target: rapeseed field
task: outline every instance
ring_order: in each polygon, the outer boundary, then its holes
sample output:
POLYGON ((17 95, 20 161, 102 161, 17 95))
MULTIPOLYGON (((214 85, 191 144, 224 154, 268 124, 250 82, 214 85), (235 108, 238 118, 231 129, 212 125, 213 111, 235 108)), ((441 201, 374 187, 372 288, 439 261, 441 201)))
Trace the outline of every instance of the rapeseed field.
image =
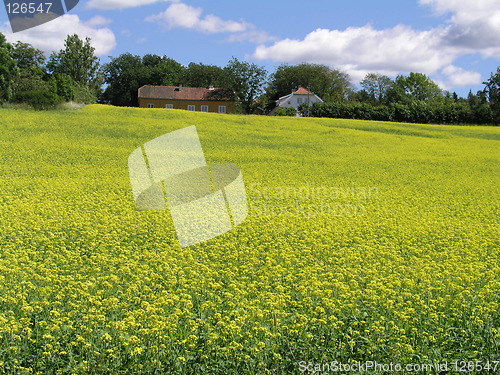
MULTIPOLYGON (((324 119, 277 118, 196 113, 176 110, 119 108, 91 104, 80 111, 29 111, 0 108, 0 374, 269 374, 334 373, 333 362, 346 371, 367 362, 402 365, 458 362, 446 372, 500 373, 500 276, 499 223, 500 129, 493 127, 441 126, 324 119), (228 233, 194 246, 180 248, 169 211, 143 211, 136 208, 131 191, 127 166, 128 155, 144 143, 166 133, 195 124, 208 162, 232 163, 242 169, 250 213, 243 223, 228 233)), ((364 373, 396 373, 381 365, 364 373)), ((440 373, 435 369, 411 373, 440 373)))

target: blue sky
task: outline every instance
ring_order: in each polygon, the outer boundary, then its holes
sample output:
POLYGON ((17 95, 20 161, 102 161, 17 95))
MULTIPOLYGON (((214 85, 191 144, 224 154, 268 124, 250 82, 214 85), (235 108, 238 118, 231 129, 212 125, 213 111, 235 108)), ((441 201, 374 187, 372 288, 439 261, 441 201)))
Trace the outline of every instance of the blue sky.
POLYGON ((378 72, 392 76, 413 71, 427 74, 444 88, 465 96, 469 90, 477 91, 500 64, 500 0, 349 0, 268 1, 256 0, 251 2, 192 0, 80 0, 79 4, 65 16, 31 29, 16 33, 11 32, 5 9, 0 11, 0 29, 11 43, 20 40, 31 44, 47 53, 61 49, 67 34, 77 33, 81 37, 89 36, 102 62, 126 52, 139 55, 150 53, 169 56, 183 64, 198 62, 223 66, 234 56, 264 66, 270 73, 281 63, 320 63, 348 72, 355 85, 369 72, 378 72))

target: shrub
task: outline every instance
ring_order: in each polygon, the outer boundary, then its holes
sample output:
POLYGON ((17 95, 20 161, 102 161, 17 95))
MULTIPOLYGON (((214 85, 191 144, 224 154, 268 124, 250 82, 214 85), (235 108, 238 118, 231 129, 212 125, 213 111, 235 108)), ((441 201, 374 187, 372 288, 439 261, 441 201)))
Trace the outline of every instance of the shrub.
MULTIPOLYGON (((494 114, 491 108, 488 104, 483 104, 476 108, 474 115, 475 123, 482 124, 495 123, 494 114)), ((497 122, 498 124, 498 119, 497 122)))
POLYGON ((341 102, 323 103, 314 103, 309 110, 309 116, 314 117, 321 117, 351 119, 385 121, 407 122, 411 123, 454 124, 494 124, 496 120, 495 113, 488 104, 484 104, 472 109, 469 104, 462 102, 435 102, 415 101, 409 104, 393 103, 387 105, 375 106, 368 103, 345 103, 341 102))
POLYGON ((75 99, 75 92, 74 88, 75 84, 71 78, 67 74, 55 73, 53 79, 55 84, 55 88, 57 95, 64 99, 66 101, 71 101, 75 99))
POLYGON ((295 108, 291 107, 280 107, 276 113, 277 116, 295 116, 297 115, 297 111, 295 108))
POLYGON ((78 103, 88 104, 95 103, 97 99, 97 96, 95 92, 82 84, 76 83, 73 86, 74 97, 73 100, 74 101, 78 103))
POLYGON ((41 90, 37 91, 35 90, 33 91, 29 91, 17 93, 14 98, 13 101, 17 103, 26 103, 33 107, 34 109, 39 110, 45 110, 53 108, 64 100, 53 92, 46 90, 41 90))

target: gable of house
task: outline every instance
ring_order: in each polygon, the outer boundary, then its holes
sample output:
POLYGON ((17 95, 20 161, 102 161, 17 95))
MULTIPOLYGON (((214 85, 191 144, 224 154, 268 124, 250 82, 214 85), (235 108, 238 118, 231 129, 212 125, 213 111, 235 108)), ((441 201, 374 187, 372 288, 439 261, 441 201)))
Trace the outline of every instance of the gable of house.
POLYGON ((324 102, 321 98, 312 92, 302 87, 292 93, 285 96, 279 98, 276 103, 276 107, 292 107, 296 109, 302 104, 307 103, 311 104, 315 102, 324 102))

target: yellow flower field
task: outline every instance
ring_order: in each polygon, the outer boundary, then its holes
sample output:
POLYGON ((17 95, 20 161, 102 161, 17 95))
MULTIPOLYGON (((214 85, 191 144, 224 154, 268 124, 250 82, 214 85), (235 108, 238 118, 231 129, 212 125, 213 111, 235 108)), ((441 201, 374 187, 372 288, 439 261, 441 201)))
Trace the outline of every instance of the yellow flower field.
MULTIPOLYGON (((479 372, 476 366, 470 373, 500 373, 500 320, 499 180, 500 172, 500 129, 493 127, 441 126, 324 119, 277 118, 196 113, 175 110, 118 108, 92 104, 79 111, 38 112, 0 108, 0 374, 280 374, 323 373, 330 362, 350 364, 374 361, 383 364, 471 363, 491 366, 479 372), (131 151, 162 134, 195 124, 208 162, 233 163, 241 168, 247 191, 249 215, 239 227, 217 238, 186 248, 180 248, 169 212, 137 210, 130 189, 127 160, 131 151)), ((382 367, 369 373, 391 373, 382 367)))

